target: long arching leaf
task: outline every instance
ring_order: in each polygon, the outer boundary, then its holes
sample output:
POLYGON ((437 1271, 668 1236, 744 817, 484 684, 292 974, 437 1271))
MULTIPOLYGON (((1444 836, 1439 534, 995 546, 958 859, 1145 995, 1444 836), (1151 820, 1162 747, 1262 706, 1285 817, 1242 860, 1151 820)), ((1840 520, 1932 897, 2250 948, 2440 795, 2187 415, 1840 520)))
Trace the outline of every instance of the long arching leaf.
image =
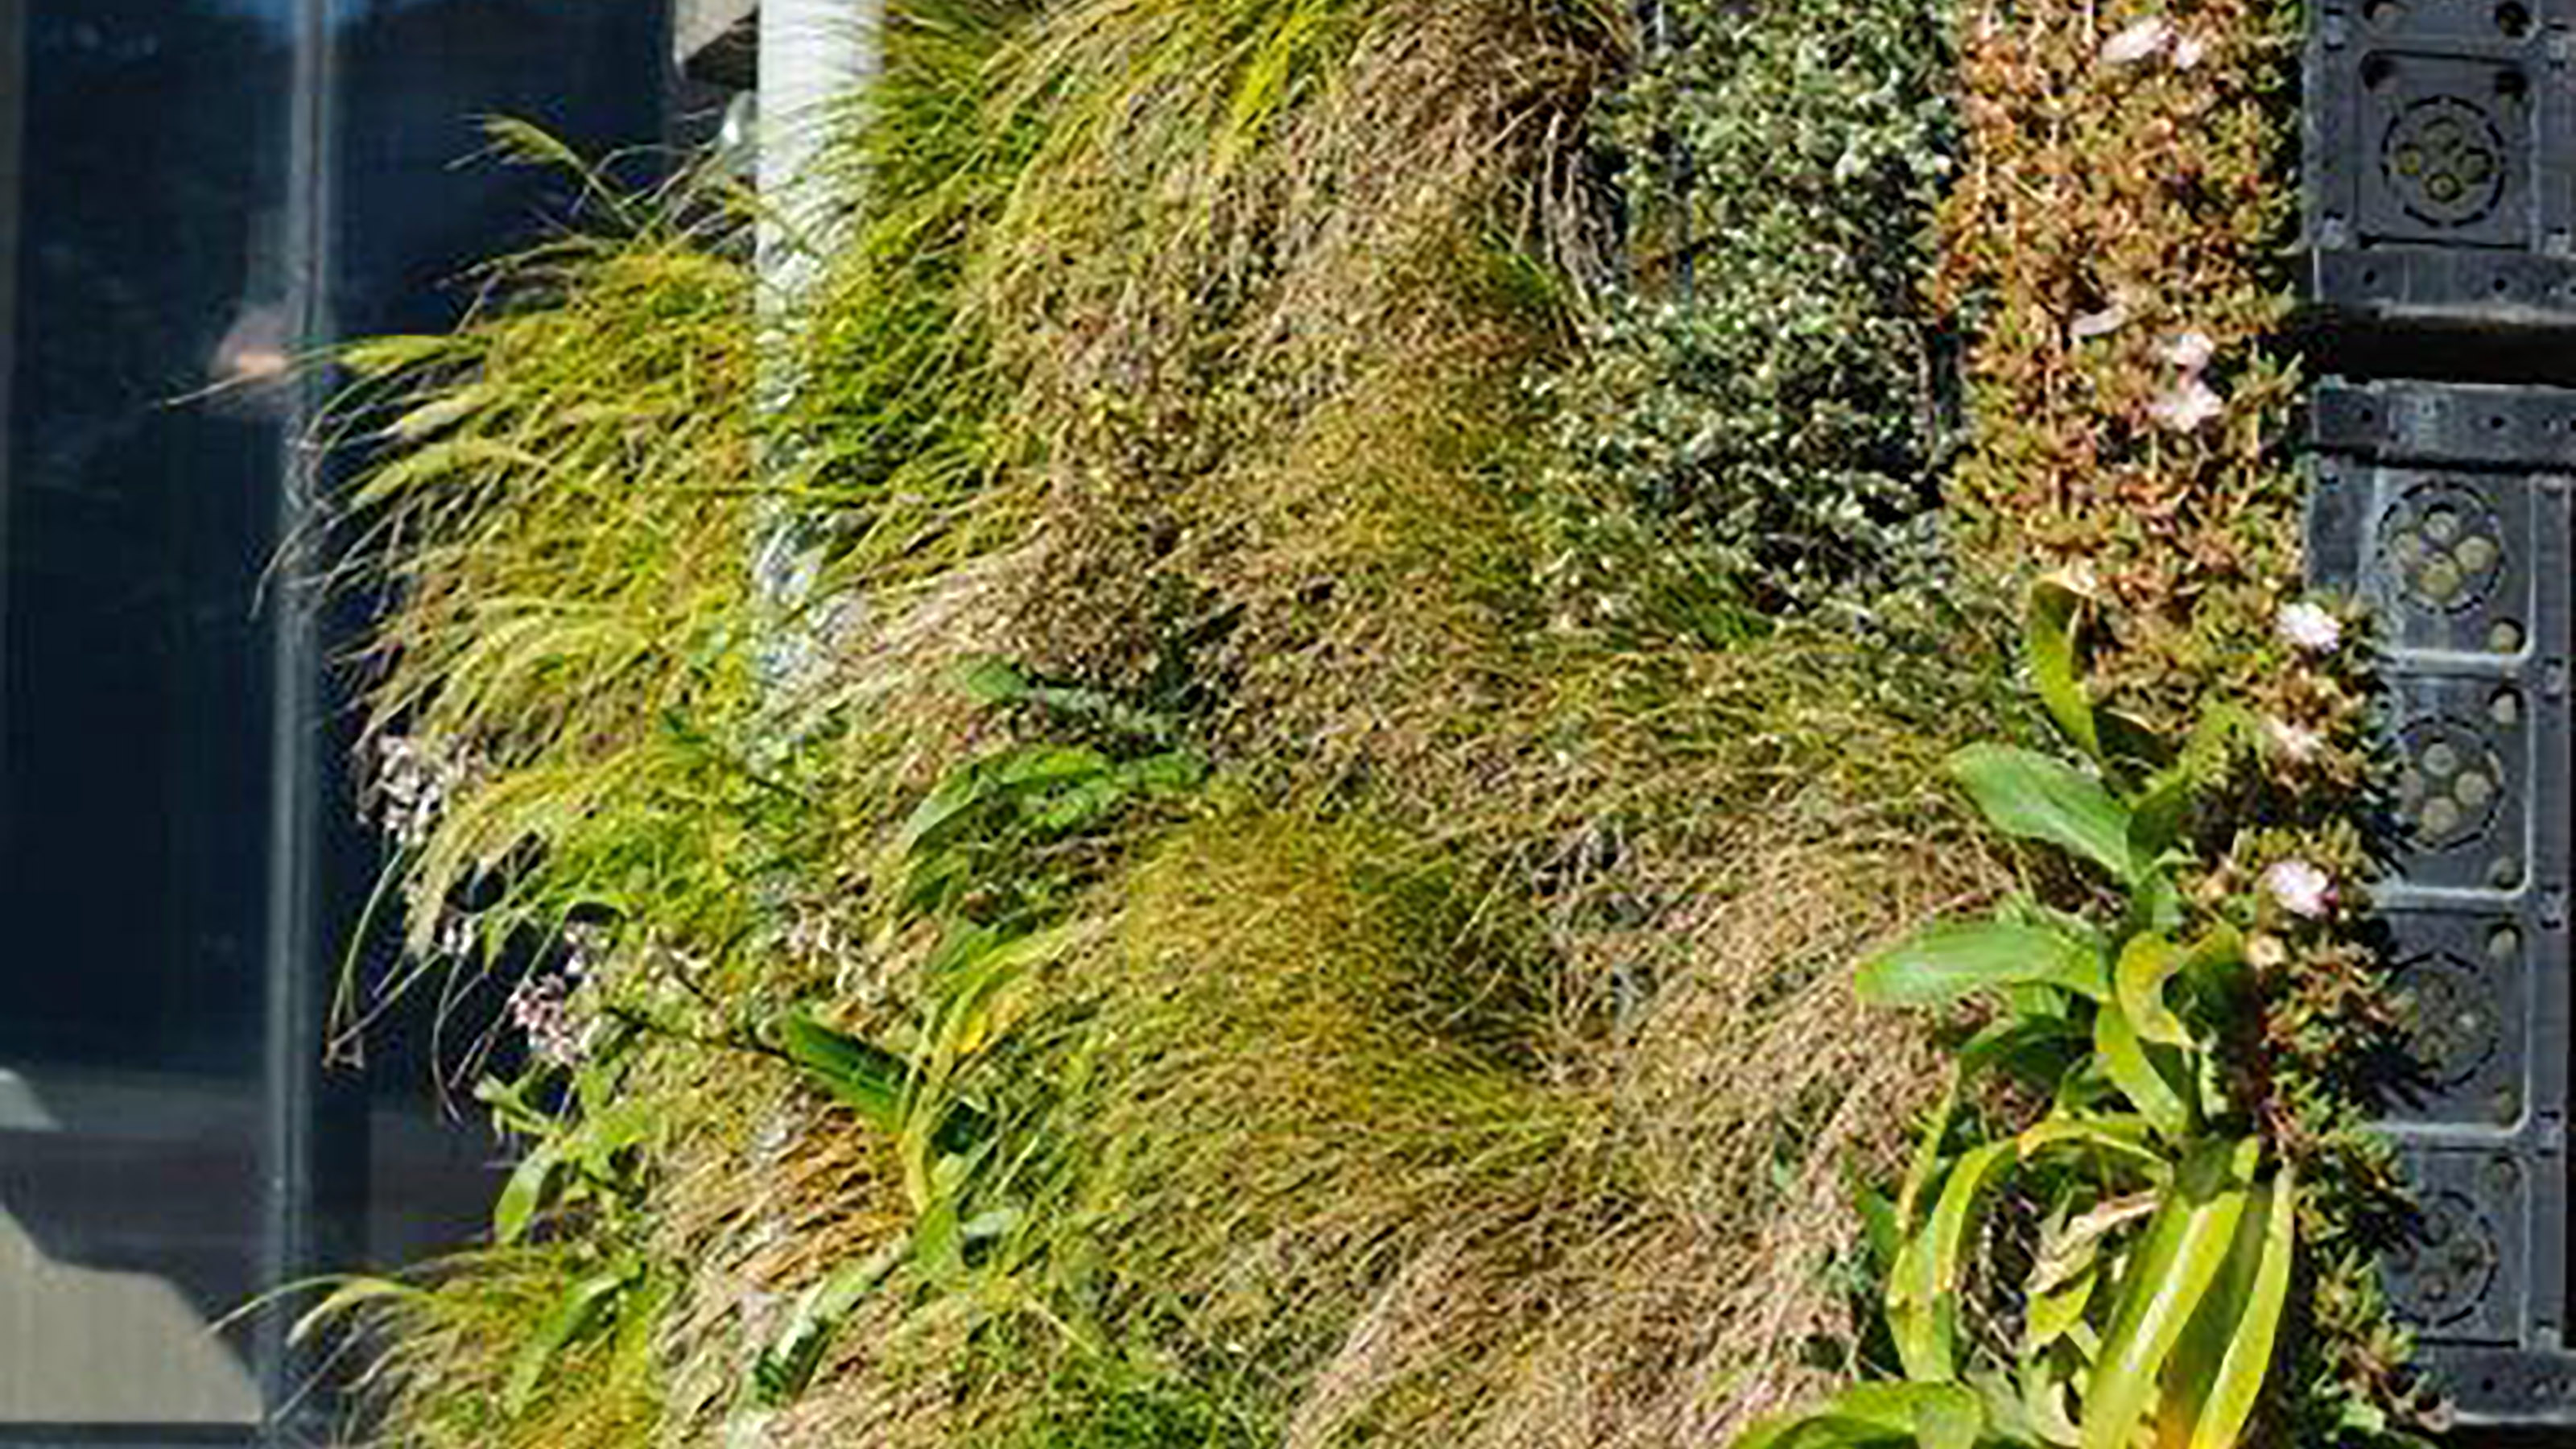
POLYGON ((2025 648, 2038 695, 2061 731, 2090 758, 2100 759, 2102 753, 2094 708, 2080 676, 2077 629, 2086 596, 2060 576, 2040 579, 2032 588, 2026 623, 2025 648))
POLYGON ((2272 1361, 2295 1255, 2296 1196, 2294 1178, 2286 1165, 2266 1195, 2259 1259, 2238 1320, 2192 1432, 2187 1449, 2234 1449, 2259 1399, 2272 1361))
POLYGON ((2130 812, 2109 794, 2098 780, 2058 760, 2026 750, 1980 744, 1959 751, 1951 757, 1950 770, 1961 781, 1987 820, 2005 834, 2055 844, 2097 864, 2123 883, 2134 883, 2142 867, 2129 849, 2130 812))
POLYGON ((1980 990, 2039 984, 2058 986, 2098 1001, 2105 996, 2105 971, 2089 945, 2046 927, 2003 922, 1937 925, 1863 961, 1857 971, 1856 988, 1863 1002, 1883 1006, 1928 1006, 1945 1004, 1980 990))
POLYGON ((2140 933, 2122 948, 2113 976, 2118 1003, 2142 1042, 2181 1047, 2191 1044, 2183 1024, 2167 1006, 2163 995, 2166 982, 2184 966, 2186 957, 2176 944, 2155 933, 2140 933))
POLYGON ((2095 1020, 2096 1051, 2113 1083, 2158 1130, 2170 1136, 2179 1136, 2190 1129, 2190 1109, 2184 1098, 2153 1061, 2125 1012, 2114 1002, 2100 1007, 2095 1020))
POLYGON ((2249 1196, 2245 1183, 2260 1145, 2250 1140, 2202 1144, 2183 1165, 2170 1197, 2153 1221, 2126 1274, 2082 1407, 2083 1449, 2127 1449, 2153 1399, 2166 1362, 2225 1265, 2249 1196))

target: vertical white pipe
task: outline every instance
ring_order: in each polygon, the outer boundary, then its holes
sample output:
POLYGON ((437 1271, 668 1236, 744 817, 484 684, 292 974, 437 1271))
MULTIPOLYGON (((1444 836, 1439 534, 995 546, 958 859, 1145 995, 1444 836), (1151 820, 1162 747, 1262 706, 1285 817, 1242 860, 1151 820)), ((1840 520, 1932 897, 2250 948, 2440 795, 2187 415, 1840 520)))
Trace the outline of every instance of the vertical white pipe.
MULTIPOLYGON (((792 475, 795 462, 789 427, 803 382, 799 359, 811 304, 829 259, 848 235, 850 216, 862 198, 846 194, 853 168, 829 164, 832 128, 861 113, 867 88, 882 66, 883 0, 762 0, 758 34, 759 140, 756 175, 762 210, 757 239, 761 350, 757 406, 766 440, 764 467, 774 479, 792 475)), ((772 620, 763 660, 763 674, 773 686, 795 675, 807 649, 801 615, 811 601, 814 565, 788 507, 775 506, 762 526, 753 584, 772 620)))

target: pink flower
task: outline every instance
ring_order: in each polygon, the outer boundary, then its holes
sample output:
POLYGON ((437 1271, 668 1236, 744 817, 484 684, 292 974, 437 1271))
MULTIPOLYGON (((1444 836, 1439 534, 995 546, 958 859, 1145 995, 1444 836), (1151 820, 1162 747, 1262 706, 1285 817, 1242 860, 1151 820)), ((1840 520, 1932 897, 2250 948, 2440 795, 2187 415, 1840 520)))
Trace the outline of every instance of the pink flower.
POLYGON ((2332 910, 2335 897, 2333 883, 2324 870, 2309 861, 2293 858, 2277 862, 2264 871, 2261 880, 2262 889, 2283 909, 2292 915, 2306 919, 2322 919, 2332 910))
POLYGON ((2265 719, 2264 726, 2266 737, 2280 755, 2295 763, 2310 762, 2324 749, 2325 740, 2319 733, 2279 719, 2265 719))
POLYGON ((2150 18, 2135 22, 2114 35, 2104 44, 2100 52, 2100 61, 2107 65, 2126 65, 2147 59, 2164 49, 2173 34, 2171 25, 2163 18, 2150 18))
POLYGON ((2175 69, 2187 71, 2193 69, 2205 58, 2206 48, 2204 41, 2193 35, 2184 35, 2175 40, 2169 60, 2175 69))
POLYGON ((2069 329, 2071 337, 2078 342, 2114 333, 2127 322, 2129 314, 2125 306, 2116 301, 2099 311, 2080 315, 2073 320, 2069 329))
POLYGON ((2196 375, 2206 368, 2214 354, 2214 343, 2206 334, 2196 330, 2189 330, 2168 339, 2158 347, 2156 354, 2159 359, 2187 374, 2196 375))
POLYGON ((2342 641, 2342 624, 2332 613, 2317 604, 2301 601, 2283 605, 2276 618, 2276 630, 2283 641, 2302 652, 2317 655, 2332 653, 2342 641))
POLYGON ((2225 409, 2223 400, 2196 376, 2186 375, 2173 390, 2155 399, 2148 408, 2151 418, 2161 426, 2177 432, 2191 433, 2221 415, 2225 409))
POLYGON ((568 1067, 579 1063, 590 1046, 590 1029, 572 1000, 574 981, 565 974, 525 977, 513 990, 507 1004, 509 1016, 525 1036, 532 1057, 551 1066, 568 1067))

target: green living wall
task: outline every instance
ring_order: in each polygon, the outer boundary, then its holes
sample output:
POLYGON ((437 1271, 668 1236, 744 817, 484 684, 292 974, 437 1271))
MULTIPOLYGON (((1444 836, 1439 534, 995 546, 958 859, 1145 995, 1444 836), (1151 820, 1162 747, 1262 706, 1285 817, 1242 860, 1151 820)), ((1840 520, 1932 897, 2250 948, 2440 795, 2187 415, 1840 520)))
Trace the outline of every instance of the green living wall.
MULTIPOLYGON (((1980 1191, 1967 1163, 2048 1106, 2008 1079, 1953 1081, 1944 1050, 1995 1019, 1990 994, 1910 1017, 1855 1000, 1854 963, 1901 972, 1909 930, 1998 905, 2044 927, 2142 888, 1978 821, 1953 754, 2089 722, 2190 735, 2155 877, 2171 917, 2233 932, 2232 988, 2189 997, 2193 1133, 2255 1144, 2208 1195, 2297 1242, 2299 1270, 2268 1294, 2255 1230, 2223 1326, 2282 1360, 2251 1431, 2306 1442, 2402 1427, 2413 1408, 2365 1255, 2386 1182, 2338 1064, 2394 1019, 2346 932, 2358 687, 2298 591, 2286 370, 2262 351, 2277 317, 2286 18, 2254 0, 2187 0, 2131 17, 2064 0, 1670 0, 1654 33, 1584 0, 911 0, 890 6, 884 81, 833 123, 832 163, 863 202, 799 328, 795 398, 764 410, 745 204, 718 179, 605 207, 597 233, 507 263, 494 303, 455 334, 356 348, 347 419, 374 459, 345 509, 350 577, 391 601, 361 664, 410 964, 362 988, 505 996, 513 1043, 477 1090, 521 1154, 485 1248, 398 1278, 339 1284, 307 1325, 363 1335, 370 1436, 397 1445, 1701 1445, 1746 1433, 2125 1445, 2147 1410, 2223 1428, 2187 1365, 2160 1399, 2056 1431, 1996 1407, 2035 1301, 2030 1259, 2103 1207, 2101 1278, 2162 1282, 2124 1192, 2180 1191, 2194 1148, 1980 1191), (755 554, 784 529, 812 553, 815 581, 786 604, 755 586, 755 554), (1779 1419, 1847 1383, 1911 1378, 1856 1419, 1779 1419), (1911 1299, 1904 1246, 1937 1217, 1951 1249, 1911 1299), (2020 650, 2024 594, 2043 575, 2041 652, 2020 650), (1946 1375, 1919 1352, 1937 1299, 1946 1375)), ((2111 996, 2021 981, 2066 1023, 2127 1018, 2111 996)), ((2089 1376, 2082 1321, 2036 1355, 2089 1376)))

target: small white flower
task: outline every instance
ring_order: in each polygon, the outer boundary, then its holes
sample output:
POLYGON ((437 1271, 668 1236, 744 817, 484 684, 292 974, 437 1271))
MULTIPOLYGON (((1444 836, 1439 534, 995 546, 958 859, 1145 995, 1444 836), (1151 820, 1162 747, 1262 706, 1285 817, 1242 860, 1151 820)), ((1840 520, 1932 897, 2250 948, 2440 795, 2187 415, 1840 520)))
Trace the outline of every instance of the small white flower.
POLYGON ((2190 375, 2196 375, 2205 369, 2214 355, 2215 345, 2206 334, 2197 330, 2189 330, 2165 340, 2156 350, 2158 359, 2190 375))
POLYGON ((2193 70, 2206 56, 2206 43, 2198 36, 2185 34, 2175 40, 2170 57, 2170 63, 2178 70, 2193 70))
POLYGON ((2082 599, 2099 600, 2102 594, 2102 584, 2097 570, 2089 559, 2077 559, 2064 564, 2047 576, 2047 580, 2082 599))
POLYGON ((591 1027, 572 1000, 575 982, 564 974, 525 977, 513 990, 507 1004, 509 1015, 525 1036, 531 1055, 548 1064, 566 1067, 577 1064, 589 1050, 591 1027))
POLYGON ((2295 763, 2306 763, 2316 758, 2324 748, 2324 737, 2315 731, 2275 718, 2265 720, 2265 734, 2279 754, 2295 763))
POLYGON ((2187 375, 2169 392, 2155 399, 2149 406, 2149 413, 2155 422, 2170 430, 2187 433, 2195 431, 2224 412, 2224 401, 2196 376, 2187 375))
POLYGON ((2279 937, 2266 933, 2255 933, 2247 942, 2246 954, 2250 964, 2260 970, 2275 970, 2287 964, 2289 955, 2286 945, 2279 937))
POLYGON ((2331 911, 2334 900, 2334 888, 2331 880, 2321 868, 2306 860, 2293 858, 2277 862, 2265 870, 2261 878, 2262 889, 2292 915, 2307 919, 2321 919, 2331 911))
POLYGON ((2126 306, 2116 301, 2101 310, 2076 317, 2069 326, 2070 334, 2074 340, 2081 341, 2107 335, 2116 331, 2127 322, 2129 315, 2126 306))
POLYGON ((2303 652, 2320 655, 2332 652, 2341 644, 2342 625, 2331 612, 2316 604, 2302 601, 2284 605, 2276 618, 2276 629, 2283 641, 2303 652))
POLYGON ((2174 34, 2171 25, 2163 18, 2150 18, 2133 23, 2110 38, 2100 50, 2100 60, 2107 65, 2126 65, 2147 59, 2163 49, 2174 34))

